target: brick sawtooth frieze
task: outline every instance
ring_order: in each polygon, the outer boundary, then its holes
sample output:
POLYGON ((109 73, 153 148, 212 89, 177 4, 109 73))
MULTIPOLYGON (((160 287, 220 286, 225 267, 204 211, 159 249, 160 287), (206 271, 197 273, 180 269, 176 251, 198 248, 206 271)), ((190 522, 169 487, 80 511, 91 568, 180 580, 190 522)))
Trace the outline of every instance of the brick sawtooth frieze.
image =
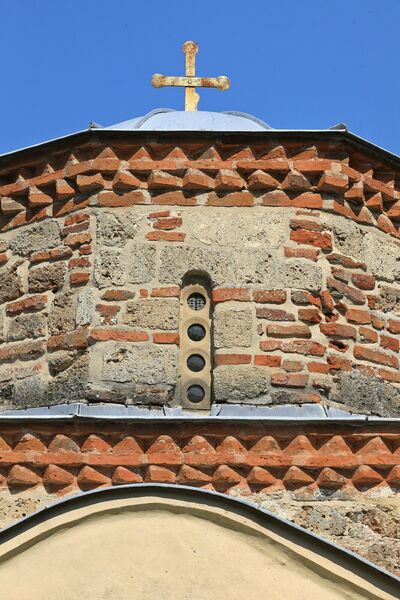
POLYGON ((275 206, 319 209, 335 212, 360 223, 374 226, 398 238, 400 210, 399 173, 391 166, 342 142, 284 142, 254 143, 251 147, 219 142, 210 146, 201 140, 176 147, 167 143, 151 143, 133 148, 117 142, 110 147, 91 145, 75 148, 71 152, 59 151, 0 171, 0 183, 1 229, 4 231, 51 216, 61 216, 88 206, 116 207, 144 204, 193 206, 199 202, 211 206, 275 206))
POLYGON ((247 494, 286 491, 298 499, 326 498, 351 499, 360 494, 389 496, 400 490, 400 434, 387 428, 350 427, 345 425, 293 426, 250 425, 232 426, 225 424, 192 425, 118 424, 75 424, 61 423, 25 424, 24 429, 14 424, 2 424, 0 436, 0 494, 8 489, 13 493, 43 485, 47 493, 59 495, 92 489, 103 486, 145 482, 175 483, 198 486, 231 494, 247 494))

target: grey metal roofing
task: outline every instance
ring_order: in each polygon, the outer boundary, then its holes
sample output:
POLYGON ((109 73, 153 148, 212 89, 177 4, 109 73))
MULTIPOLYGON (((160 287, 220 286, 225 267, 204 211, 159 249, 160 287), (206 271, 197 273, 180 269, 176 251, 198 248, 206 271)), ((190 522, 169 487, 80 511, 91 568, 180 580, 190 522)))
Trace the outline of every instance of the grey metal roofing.
POLYGON ((400 424, 400 418, 389 418, 370 415, 353 413, 337 408, 326 407, 319 404, 288 405, 270 406, 244 405, 212 405, 210 414, 193 411, 185 411, 180 407, 168 407, 152 408, 108 403, 88 404, 78 402, 45 407, 36 407, 23 409, 7 410, 0 413, 0 421, 57 420, 116 420, 190 422, 194 421, 207 422, 227 422, 231 421, 252 422, 283 422, 346 423, 360 425, 367 425, 400 424))
POLYGON ((130 131, 134 130, 153 131, 229 131, 239 132, 260 131, 272 130, 273 128, 261 120, 251 115, 245 113, 230 111, 222 112, 200 111, 191 112, 187 111, 178 111, 166 108, 161 108, 151 111, 146 115, 112 125, 103 129, 117 131, 130 131))
POLYGON ((400 597, 399 586, 400 578, 376 565, 355 553, 340 546, 270 511, 247 499, 230 496, 214 491, 179 485, 142 483, 109 487, 91 491, 82 492, 73 496, 60 500, 37 511, 0 530, 0 543, 5 542, 39 524, 46 520, 82 506, 131 497, 157 496, 168 499, 202 503, 236 513, 284 537, 289 535, 294 542, 309 550, 316 552, 373 584, 380 589, 396 598, 400 597))

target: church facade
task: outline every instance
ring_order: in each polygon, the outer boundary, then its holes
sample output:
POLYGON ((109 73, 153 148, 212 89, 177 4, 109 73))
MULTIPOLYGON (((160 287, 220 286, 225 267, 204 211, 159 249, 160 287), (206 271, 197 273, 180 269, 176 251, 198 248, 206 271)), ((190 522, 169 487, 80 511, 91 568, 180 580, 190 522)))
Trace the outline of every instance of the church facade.
POLYGON ((321 131, 279 131, 246 114, 160 111, 110 127, 98 127, 0 157, 0 405, 0 513, 4 525, 56 500, 104 487, 146 483, 191 486, 253 501, 399 575, 400 405, 399 345, 400 341, 400 159, 349 133, 344 125, 321 131))

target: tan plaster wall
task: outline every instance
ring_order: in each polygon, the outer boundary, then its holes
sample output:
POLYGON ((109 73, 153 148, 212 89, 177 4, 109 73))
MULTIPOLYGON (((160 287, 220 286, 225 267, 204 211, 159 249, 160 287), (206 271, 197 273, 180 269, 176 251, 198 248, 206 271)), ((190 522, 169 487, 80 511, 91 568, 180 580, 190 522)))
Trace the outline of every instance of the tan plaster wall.
POLYGON ((244 518, 221 509, 184 502, 145 498, 113 501, 75 510, 43 523, 3 545, 0 572, 3 596, 10 600, 28 597, 32 600, 108 599, 119 600, 138 598, 145 600, 206 600, 210 599, 231 600, 242 598, 280 600, 308 600, 312 598, 359 600, 366 598, 394 598, 329 560, 299 546, 291 540, 259 526, 244 518))

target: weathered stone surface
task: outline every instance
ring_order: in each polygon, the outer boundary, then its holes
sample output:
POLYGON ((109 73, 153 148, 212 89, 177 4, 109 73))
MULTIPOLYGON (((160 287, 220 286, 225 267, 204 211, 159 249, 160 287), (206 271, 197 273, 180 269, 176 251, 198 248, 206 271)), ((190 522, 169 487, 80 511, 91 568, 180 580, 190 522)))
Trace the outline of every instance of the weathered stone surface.
POLYGON ((17 263, 11 267, 4 270, 0 271, 0 303, 2 303, 17 299, 23 292, 23 285, 21 277, 17 270, 19 263, 17 263))
POLYGON ((174 386, 162 384, 156 385, 151 385, 135 384, 132 403, 137 404, 155 406, 162 406, 171 404, 174 396, 174 386))
POLYGON ((109 383, 105 385, 88 384, 85 393, 85 398, 91 402, 105 402, 121 404, 125 404, 129 398, 132 398, 133 394, 133 384, 128 382, 129 383, 109 383))
POLYGON ((136 237, 139 230, 140 222, 144 220, 144 217, 130 211, 129 215, 116 215, 110 212, 99 212, 97 219, 97 241, 100 245, 111 246, 123 246, 128 239, 133 239, 136 237))
POLYGON ((45 251, 60 245, 61 241, 60 226, 58 222, 54 220, 47 220, 45 223, 37 224, 25 227, 23 230, 18 232, 10 244, 11 249, 17 254, 21 256, 29 256, 32 252, 45 251))
POLYGON ((213 284, 217 286, 229 283, 232 280, 230 259, 227 253, 214 249, 177 246, 171 247, 163 248, 161 252, 159 273, 158 277, 160 282, 179 285, 181 283, 183 275, 191 271, 195 271, 206 272, 211 278, 213 284))
POLYGON ((82 401, 85 397, 85 392, 89 377, 89 357, 87 353, 78 357, 69 368, 65 369, 50 381, 45 398, 45 403, 49 405, 53 404, 57 404, 70 401, 82 401))
POLYGON ((114 286, 119 286, 124 284, 126 280, 126 273, 122 263, 122 251, 114 248, 106 248, 99 251, 96 257, 95 263, 94 278, 99 288, 114 286))
POLYGON ((364 262, 366 262, 370 271, 379 279, 391 282, 395 280, 399 280, 400 274, 400 247, 391 240, 388 236, 371 231, 365 234, 365 249, 364 262))
POLYGON ((243 285, 255 283, 262 285, 264 289, 295 288, 306 289, 312 291, 316 291, 322 288, 322 272, 320 267, 305 260, 298 260, 294 259, 283 262, 279 258, 276 253, 261 251, 249 250, 235 252, 233 256, 234 266, 234 283, 238 285, 243 285))
POLYGON ((50 312, 48 320, 49 332, 52 335, 56 335, 65 332, 72 331, 75 329, 76 307, 76 295, 71 291, 66 291, 55 296, 50 312))
POLYGON ((45 406, 47 403, 45 399, 45 382, 37 376, 33 376, 27 378, 15 381, 14 385, 15 389, 14 404, 16 408, 21 408, 37 406, 45 406))
POLYGON ((15 396, 15 387, 13 383, 9 382, 9 383, 0 384, 0 408, 4 410, 8 408, 14 404, 15 396))
POLYGON ((1 307, 0 310, 0 343, 4 341, 5 338, 4 333, 5 318, 4 313, 4 311, 1 307))
POLYGON ((239 209, 228 211, 224 208, 197 208, 196 211, 186 210, 184 214, 184 224, 186 229, 191 232, 192 240, 208 246, 224 246, 243 249, 243 248, 278 249, 283 245, 285 238, 285 230, 288 225, 288 216, 287 211, 272 208, 267 211, 257 208, 244 212, 239 209))
POLYGON ((224 305, 217 305, 214 314, 214 343, 216 348, 247 347, 251 346, 252 342, 252 327, 253 329, 252 313, 251 309, 237 310, 226 309, 224 305))
POLYGON ((322 285, 322 273, 321 268, 306 261, 298 260, 292 260, 285 263, 284 276, 284 287, 288 287, 304 289, 311 291, 317 291, 321 289, 322 285))
POLYGON ((66 273, 66 267, 64 263, 55 263, 34 268, 29 271, 28 280, 29 291, 32 293, 42 292, 48 290, 52 290, 56 292, 62 288, 66 273))
POLYGON ((123 382, 132 381, 136 383, 151 384, 175 384, 177 380, 177 372, 178 348, 169 346, 143 346, 143 345, 131 347, 119 344, 111 348, 104 351, 103 358, 102 377, 104 381, 112 381, 123 382))
POLYGON ((331 390, 330 400, 346 405, 352 408, 357 412, 366 413, 370 413, 384 417, 400 417, 400 392, 396 387, 388 383, 377 377, 366 377, 358 371, 351 372, 342 372, 337 375, 335 383, 331 390))
POLYGON ((76 317, 76 326, 82 326, 91 324, 93 317, 94 309, 92 289, 86 288, 80 292, 77 298, 76 317))
POLYGON ((132 283, 146 283, 152 280, 155 276, 156 262, 156 249, 150 245, 140 244, 131 244, 133 245, 128 245, 125 251, 128 262, 127 273, 128 271, 128 281, 132 283))
POLYGON ((76 358, 76 352, 68 352, 60 351, 58 352, 49 354, 48 359, 49 369, 51 374, 54 375, 61 372, 70 367, 76 358))
POLYGON ((216 403, 221 402, 251 404, 270 404, 269 383, 269 377, 263 368, 251 367, 252 366, 244 367, 236 366, 233 368, 229 366, 219 366, 214 371, 214 395, 216 403))
POLYGON ((179 300, 176 298, 161 299, 145 299, 128 302, 124 319, 124 323, 128 324, 133 327, 168 330, 174 330, 178 329, 179 310, 179 300))
POLYGON ((284 277, 282 272, 283 264, 279 263, 279 269, 277 263, 277 257, 273 252, 261 250, 249 249, 248 250, 235 251, 232 256, 233 264, 233 282, 238 285, 243 285, 255 283, 267 285, 267 289, 276 289, 282 287, 284 277))
POLYGON ((380 287, 380 294, 377 299, 376 305, 376 309, 382 311, 386 313, 393 312, 395 316, 400 316, 400 288, 395 288, 390 286, 382 285, 380 287))
POLYGON ((365 233, 362 228, 352 221, 343 217, 329 214, 321 213, 321 221, 332 228, 334 243, 337 250, 346 255, 359 260, 364 260, 365 254, 365 233))
POLYGON ((14 341, 29 338, 35 338, 45 336, 47 331, 47 321, 46 316, 42 313, 38 313, 36 314, 21 314, 12 319, 9 320, 8 325, 7 341, 14 341))

